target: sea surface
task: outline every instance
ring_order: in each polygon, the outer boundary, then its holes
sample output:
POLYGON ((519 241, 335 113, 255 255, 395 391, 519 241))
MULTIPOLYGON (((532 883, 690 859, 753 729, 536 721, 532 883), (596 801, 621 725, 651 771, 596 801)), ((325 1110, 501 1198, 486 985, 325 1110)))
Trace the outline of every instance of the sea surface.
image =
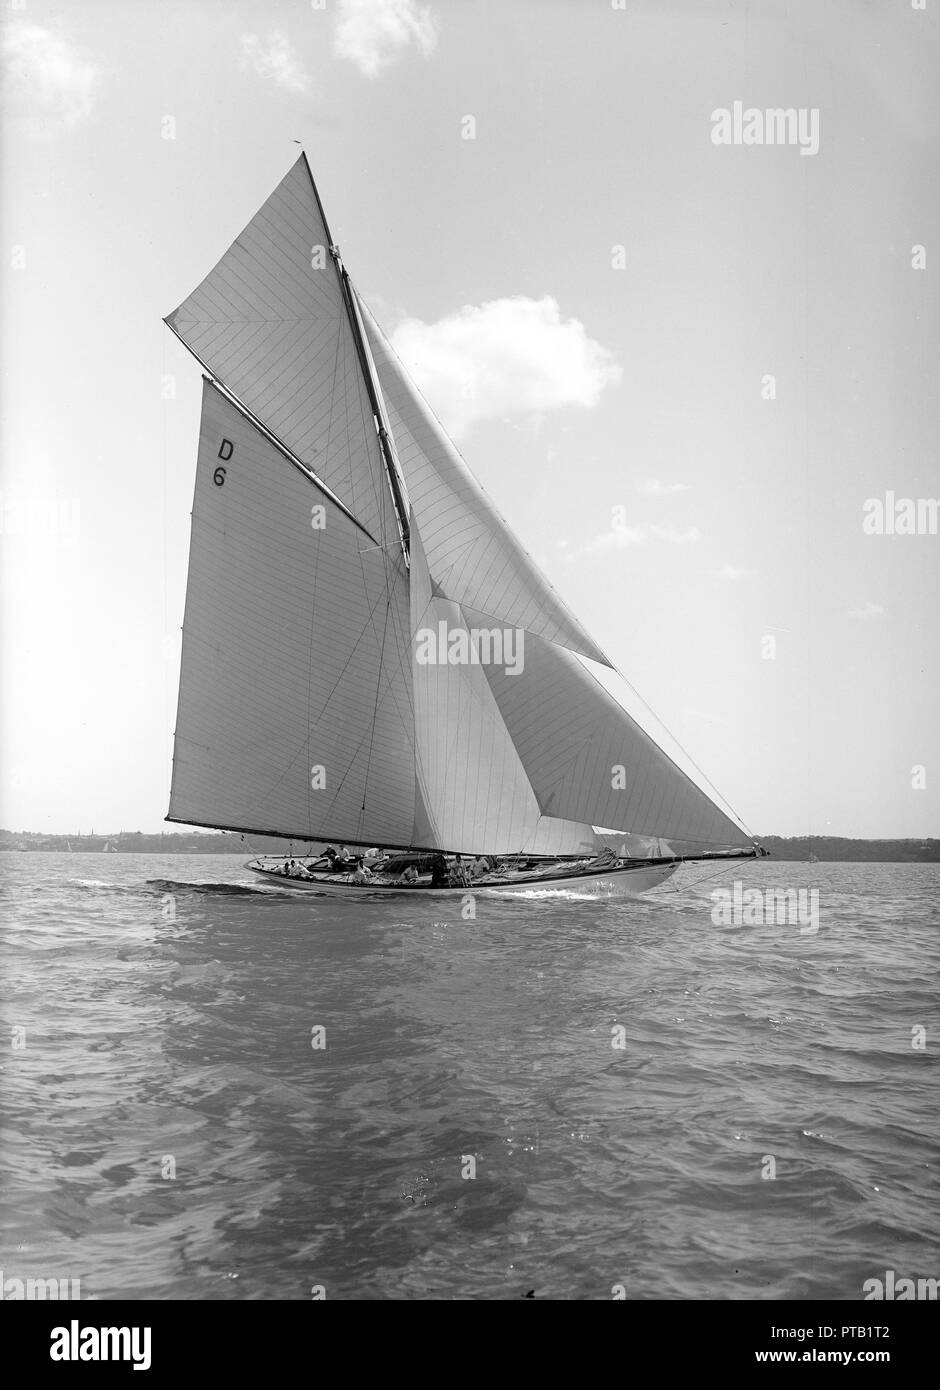
POLYGON ((459 900, 338 902, 271 889, 253 879, 238 856, 57 854, 3 853, 0 1260, 3 1277, 79 1277, 82 1299, 496 1299, 525 1297, 567 1299, 861 1299, 866 1279, 940 1277, 940 1005, 940 865, 773 863, 690 866, 649 896, 611 903, 571 898, 475 900, 476 918, 463 918, 459 900), (818 932, 791 923, 715 924, 711 892, 737 879, 746 886, 818 889, 818 932))

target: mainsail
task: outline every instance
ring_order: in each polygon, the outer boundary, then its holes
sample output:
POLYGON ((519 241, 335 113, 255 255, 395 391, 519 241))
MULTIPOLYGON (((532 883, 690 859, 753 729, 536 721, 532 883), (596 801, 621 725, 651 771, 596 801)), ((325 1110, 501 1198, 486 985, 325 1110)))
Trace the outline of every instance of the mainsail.
POLYGON ((317 838, 324 836, 408 846, 414 820, 414 732, 408 586, 401 558, 391 558, 212 384, 205 382, 197 466, 170 814, 171 820, 317 838))
POLYGON ((170 820, 306 839, 491 854, 585 855, 601 846, 594 826, 669 843, 673 852, 739 848, 751 843, 746 830, 671 759, 590 673, 590 662, 610 663, 510 531, 422 397, 351 283, 331 239, 306 159, 302 156, 214 269, 167 321, 207 369, 197 467, 170 812, 170 820), (503 632, 515 635, 518 660, 492 659, 503 632), (439 632, 453 645, 427 652, 439 632))

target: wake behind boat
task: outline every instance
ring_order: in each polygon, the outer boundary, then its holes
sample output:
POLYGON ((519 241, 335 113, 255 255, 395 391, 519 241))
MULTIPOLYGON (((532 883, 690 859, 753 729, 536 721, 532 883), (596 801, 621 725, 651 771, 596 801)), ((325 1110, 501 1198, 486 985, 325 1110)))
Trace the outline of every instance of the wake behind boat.
POLYGON ((517 541, 425 402, 350 279, 328 226, 306 157, 302 155, 215 267, 165 322, 205 368, 169 821, 294 839, 378 847, 381 861, 342 872, 321 864, 288 874, 274 859, 255 859, 247 867, 280 887, 337 894, 585 891, 602 897, 643 891, 666 881, 681 862, 762 854, 740 821, 616 701, 591 669, 612 664, 517 541))

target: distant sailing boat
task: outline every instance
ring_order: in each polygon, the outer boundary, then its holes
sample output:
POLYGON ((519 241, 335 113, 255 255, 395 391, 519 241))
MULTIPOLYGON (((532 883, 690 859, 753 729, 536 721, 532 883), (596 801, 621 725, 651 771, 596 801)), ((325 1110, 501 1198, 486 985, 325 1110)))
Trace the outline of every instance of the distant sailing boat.
POLYGON ((169 821, 290 838, 374 847, 372 877, 321 859, 306 877, 286 878, 280 862, 257 858, 248 867, 285 887, 350 895, 365 892, 432 892, 572 890, 606 896, 641 891, 664 882, 682 861, 760 855, 746 830, 667 755, 591 674, 590 662, 611 665, 508 528, 410 379, 350 279, 332 238, 305 154, 301 156, 221 260, 165 322, 205 367, 169 821), (594 828, 624 833, 619 859, 594 828), (489 857, 467 872, 464 856, 489 857), (641 857, 623 858, 628 841, 641 857))

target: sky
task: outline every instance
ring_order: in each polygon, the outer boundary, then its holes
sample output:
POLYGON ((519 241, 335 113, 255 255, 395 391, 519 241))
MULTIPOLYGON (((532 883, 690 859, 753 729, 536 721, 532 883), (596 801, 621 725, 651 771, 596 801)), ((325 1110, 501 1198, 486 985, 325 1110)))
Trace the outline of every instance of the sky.
POLYGON ((294 162, 302 142, 349 272, 484 487, 586 628, 755 834, 919 837, 940 835, 938 547, 925 506, 915 534, 873 534, 879 513, 940 496, 937 297, 940 2, 889 0, 493 0, 229 0, 11 0, 3 17, 2 334, 0 825, 21 831, 161 830, 168 800, 201 383, 200 369, 161 321, 204 276, 294 162), (793 131, 741 113, 734 144, 734 103, 741 111, 794 110, 793 131))

